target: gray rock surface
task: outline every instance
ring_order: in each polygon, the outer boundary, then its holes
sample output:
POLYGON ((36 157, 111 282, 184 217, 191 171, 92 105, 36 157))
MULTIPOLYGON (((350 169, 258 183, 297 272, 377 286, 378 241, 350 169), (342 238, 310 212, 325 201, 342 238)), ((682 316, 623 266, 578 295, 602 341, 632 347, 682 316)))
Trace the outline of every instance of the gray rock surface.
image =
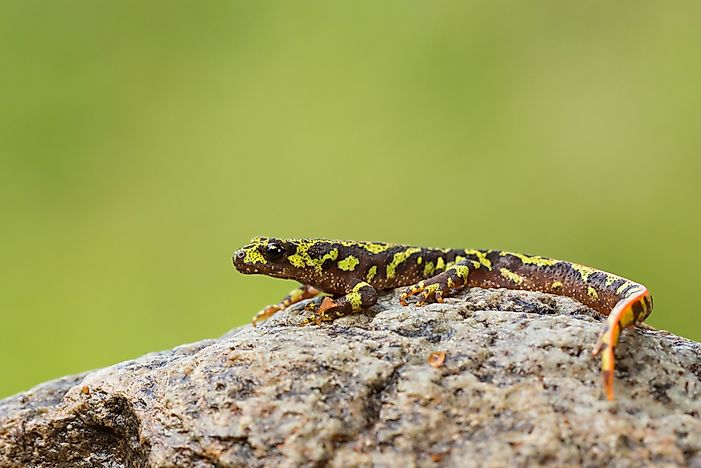
POLYGON ((627 330, 617 353, 616 402, 603 400, 598 361, 590 353, 602 324, 600 316, 572 300, 538 293, 473 289, 443 304, 401 308, 396 294, 385 295, 371 311, 321 326, 297 327, 306 314, 299 306, 282 312, 256 329, 243 326, 216 340, 208 340, 145 356, 107 368, 49 382, 0 402, 0 466, 302 466, 515 466, 546 464, 557 466, 701 465, 701 344, 652 329, 627 330), (427 358, 436 351, 446 356, 442 367, 429 366, 427 358))

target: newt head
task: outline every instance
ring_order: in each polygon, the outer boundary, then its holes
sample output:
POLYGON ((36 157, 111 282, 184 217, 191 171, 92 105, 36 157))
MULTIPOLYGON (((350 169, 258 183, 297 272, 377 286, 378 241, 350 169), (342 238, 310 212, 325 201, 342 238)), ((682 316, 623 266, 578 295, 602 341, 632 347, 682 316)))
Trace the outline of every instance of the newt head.
POLYGON ((288 256, 296 252, 296 246, 291 242, 274 238, 256 237, 247 244, 235 252, 232 257, 233 264, 238 271, 245 274, 263 274, 283 278, 288 278, 291 273, 291 266, 288 261, 288 256))

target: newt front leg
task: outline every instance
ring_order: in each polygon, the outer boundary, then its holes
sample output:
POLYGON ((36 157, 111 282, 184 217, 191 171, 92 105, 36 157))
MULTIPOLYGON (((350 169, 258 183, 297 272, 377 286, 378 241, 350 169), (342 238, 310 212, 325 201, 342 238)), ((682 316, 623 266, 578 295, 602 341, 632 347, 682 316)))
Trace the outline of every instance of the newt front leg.
POLYGON ((301 285, 301 286, 293 290, 279 303, 274 305, 269 305, 255 315, 252 321, 252 325, 255 327, 258 323, 267 319, 276 313, 290 306, 303 300, 312 298, 319 295, 321 293, 317 289, 309 285, 301 285))

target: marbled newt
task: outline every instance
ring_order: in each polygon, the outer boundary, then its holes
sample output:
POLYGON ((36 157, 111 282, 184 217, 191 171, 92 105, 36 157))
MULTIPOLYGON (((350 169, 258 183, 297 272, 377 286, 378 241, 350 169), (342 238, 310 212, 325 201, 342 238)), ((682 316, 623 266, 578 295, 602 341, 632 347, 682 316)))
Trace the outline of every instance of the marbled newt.
POLYGON ((322 239, 281 239, 258 237, 234 253, 233 262, 238 271, 249 274, 260 274, 299 281, 302 285, 293 291, 278 304, 268 306, 253 318, 254 324, 299 301, 314 298, 305 308, 313 313, 317 324, 367 309, 376 303, 378 292, 403 286, 409 286, 400 297, 403 306, 411 296, 418 296, 417 307, 429 302, 442 302, 444 298, 465 287, 504 288, 538 291, 570 297, 609 317, 594 349, 594 354, 602 354, 601 363, 605 392, 608 399, 613 400, 614 352, 622 329, 642 323, 652 312, 652 298, 645 286, 616 275, 574 263, 542 257, 496 250, 422 248, 388 243, 326 240, 322 239))

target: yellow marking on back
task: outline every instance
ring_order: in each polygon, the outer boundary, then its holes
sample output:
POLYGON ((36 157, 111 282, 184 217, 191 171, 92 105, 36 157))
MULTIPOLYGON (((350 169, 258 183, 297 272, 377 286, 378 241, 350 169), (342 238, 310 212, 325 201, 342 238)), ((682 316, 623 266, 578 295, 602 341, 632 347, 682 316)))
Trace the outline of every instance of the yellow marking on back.
POLYGON ((357 247, 362 248, 366 250, 371 253, 375 254, 383 252, 396 245, 397 244, 385 243, 369 242, 347 241, 338 241, 342 246, 349 247, 357 247))
POLYGON ((606 278, 606 283, 604 283, 608 286, 611 286, 616 280, 621 279, 619 276, 609 273, 606 273, 607 277, 606 278))
POLYGON ((303 268, 307 266, 312 264, 311 258, 307 252, 308 246, 301 245, 297 247, 295 254, 288 256, 288 261, 294 266, 299 268, 303 268))
POLYGON ((366 278, 367 282, 371 282, 374 277, 376 276, 377 270, 377 266, 375 265, 373 265, 368 271, 366 278))
POLYGON ((524 279, 522 276, 505 268, 502 268, 498 271, 500 271, 501 276, 511 281, 516 284, 520 284, 523 283, 524 279))
POLYGON ((587 290, 587 294, 592 298, 598 300, 599 298, 597 291, 593 287, 589 286, 587 290))
POLYGON ((361 244, 362 247, 366 250, 374 254, 377 254, 385 251, 392 247, 392 245, 390 244, 370 243, 366 243, 368 244, 361 244))
POLYGON ((445 262, 443 258, 439 256, 436 262, 435 270, 441 270, 445 268, 445 262))
POLYGON ((423 274, 424 277, 429 277, 427 276, 432 275, 435 270, 433 262, 427 262, 424 267, 423 274))
POLYGON ((303 268, 306 266, 313 266, 313 261, 308 253, 308 249, 314 244, 308 241, 300 240, 297 246, 295 254, 288 256, 288 261, 294 266, 298 268, 303 268))
POLYGON ((554 289, 562 288, 563 287, 563 283, 559 281, 555 281, 551 283, 551 288, 554 289))
POLYGON ((538 266, 552 266, 556 265, 560 261, 552 259, 539 256, 530 256, 518 253, 508 252, 502 251, 498 254, 501 256, 510 255, 518 258, 524 264, 530 264, 538 266))
POLYGON ((328 260, 335 261, 338 257, 338 249, 334 248, 322 257, 319 262, 319 266, 322 266, 325 261, 328 260))
POLYGON ((417 264, 420 265, 422 264, 423 260, 423 259, 420 255, 417 259, 417 264))
POLYGON ((340 269, 346 271, 353 271, 360 262, 358 258, 354 256, 350 255, 344 259, 338 262, 337 264, 340 269))
POLYGON ((570 263, 571 268, 579 273, 583 282, 587 282, 590 275, 598 271, 594 269, 589 267, 574 263, 570 263))
POLYGON ((319 241, 304 239, 295 240, 297 246, 295 254, 288 256, 289 263, 298 268, 313 267, 318 272, 322 272, 322 264, 327 260, 335 261, 338 256, 338 249, 334 248, 326 254, 320 258, 314 258, 309 255, 308 250, 314 245, 319 243, 319 241))
POLYGON ((391 262, 386 268, 386 275, 387 279, 393 279, 396 273, 396 268, 403 263, 412 255, 421 251, 420 248, 411 247, 399 252, 395 253, 391 262))
POLYGON ((491 262, 486 256, 486 254, 478 250, 474 249, 465 249, 465 253, 468 255, 473 255, 477 257, 480 264, 484 266, 490 271, 492 267, 491 262))

